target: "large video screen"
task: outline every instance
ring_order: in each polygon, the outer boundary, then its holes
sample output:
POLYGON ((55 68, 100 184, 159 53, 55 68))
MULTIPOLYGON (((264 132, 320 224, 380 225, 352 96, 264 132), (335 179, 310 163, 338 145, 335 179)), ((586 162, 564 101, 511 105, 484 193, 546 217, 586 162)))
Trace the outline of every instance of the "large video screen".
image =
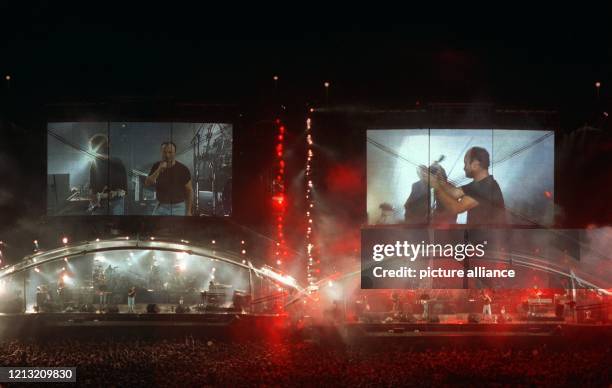
POLYGON ((554 132, 542 130, 482 129, 427 129, 372 129, 367 131, 367 208, 369 224, 425 224, 443 227, 456 224, 479 225, 550 225, 554 220, 554 132))
POLYGON ((109 215, 114 216, 133 215, 174 216, 230 216, 232 212, 232 125, 227 123, 141 122, 56 122, 47 124, 47 214, 55 216, 72 215, 109 215))

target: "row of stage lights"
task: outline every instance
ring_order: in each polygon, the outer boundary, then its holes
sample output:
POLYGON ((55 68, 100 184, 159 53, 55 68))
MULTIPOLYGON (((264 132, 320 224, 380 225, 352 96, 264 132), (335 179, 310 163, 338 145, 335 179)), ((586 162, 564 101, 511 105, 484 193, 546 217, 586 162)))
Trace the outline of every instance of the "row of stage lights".
MULTIPOLYGON (((305 171, 306 187, 306 210, 305 214, 307 222, 306 229, 306 248, 308 264, 307 265, 307 278, 309 286, 312 287, 316 285, 317 280, 320 270, 318 267, 320 260, 316 258, 314 253, 315 249, 313 234, 314 222, 313 224, 314 202, 314 197, 313 193, 314 187, 313 181, 312 166, 314 155, 313 147, 314 143, 311 131, 311 119, 309 116, 306 121, 306 145, 307 155, 305 171)), ((329 87, 328 83, 325 84, 326 88, 329 87)))
MULTIPOLYGON (((275 151, 276 153, 276 175, 272 187, 273 214, 276 225, 276 240, 275 255, 276 265, 280 267, 287 258, 287 249, 284 232, 284 226, 287 204, 286 196, 285 173, 284 146, 285 134, 285 125, 278 117, 275 121, 277 130, 275 151)), ((275 80, 279 80, 277 76, 275 80)))
MULTIPOLYGON (((33 249, 32 249, 34 253, 38 253, 40 250, 40 246, 39 241, 35 239, 33 242, 33 249)), ((241 240, 240 245, 241 243, 241 249, 240 251, 241 255, 246 255, 247 253, 245 245, 246 244, 245 240, 241 240)), ((63 236, 60 240, 62 244, 66 247, 69 243, 69 239, 67 236, 63 236)), ((4 242, 0 240, 0 265, 2 262, 3 256, 2 249, 4 246, 4 242)), ((180 242, 185 244, 189 244, 189 241, 181 239, 180 242)), ((211 239, 211 245, 216 245, 216 239, 211 239)), ((153 241, 157 238, 153 237, 149 237, 149 240, 153 241)), ((94 242, 100 242, 100 238, 96 238, 94 242)), ((246 260, 244 258, 241 263, 246 264, 246 260)), ((129 240, 129 237, 125 237, 126 240, 129 240)), ((63 260, 67 261, 67 257, 63 260)))

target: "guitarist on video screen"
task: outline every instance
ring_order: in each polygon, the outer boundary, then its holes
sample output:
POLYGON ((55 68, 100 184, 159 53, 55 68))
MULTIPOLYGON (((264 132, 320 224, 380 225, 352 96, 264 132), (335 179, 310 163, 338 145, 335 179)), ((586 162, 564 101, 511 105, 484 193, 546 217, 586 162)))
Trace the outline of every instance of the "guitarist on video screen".
POLYGON ((102 134, 96 134, 90 140, 90 151, 96 154, 96 158, 92 163, 90 167, 90 205, 87 211, 93 215, 125 215, 125 198, 127 191, 127 175, 126 170, 121 160, 109 157, 108 138, 102 134))

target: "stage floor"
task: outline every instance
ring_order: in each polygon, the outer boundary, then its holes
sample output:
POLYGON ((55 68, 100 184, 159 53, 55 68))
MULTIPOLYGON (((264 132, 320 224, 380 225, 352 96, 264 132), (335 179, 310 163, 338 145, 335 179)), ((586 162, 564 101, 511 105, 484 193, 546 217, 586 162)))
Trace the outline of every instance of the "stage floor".
POLYGON ((285 314, 254 314, 231 311, 213 311, 181 313, 172 312, 176 305, 159 305, 161 313, 146 313, 147 306, 139 303, 136 307, 136 313, 127 313, 127 305, 118 305, 119 313, 81 312, 7 314, 0 314, 0 339, 15 337, 31 337, 38 338, 102 336, 107 338, 115 336, 146 336, 158 338, 189 335, 233 339, 239 338, 260 339, 271 336, 280 336, 324 339, 349 343, 353 341, 395 341, 399 340, 414 341, 426 340, 435 341, 459 341, 470 338, 483 341, 502 338, 524 340, 534 340, 567 336, 612 339, 612 324, 578 324, 560 321, 514 321, 503 323, 485 321, 478 323, 448 317, 440 322, 417 321, 413 322, 333 322, 321 320, 302 320, 301 326, 285 314))

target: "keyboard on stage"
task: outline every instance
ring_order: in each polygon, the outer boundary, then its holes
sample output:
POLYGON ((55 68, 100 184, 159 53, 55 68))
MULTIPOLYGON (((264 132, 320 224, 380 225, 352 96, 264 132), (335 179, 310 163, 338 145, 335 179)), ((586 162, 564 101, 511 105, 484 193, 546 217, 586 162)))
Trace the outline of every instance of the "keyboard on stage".
POLYGON ((551 298, 529 298, 527 301, 529 305, 552 305, 553 303, 553 299, 551 298))

